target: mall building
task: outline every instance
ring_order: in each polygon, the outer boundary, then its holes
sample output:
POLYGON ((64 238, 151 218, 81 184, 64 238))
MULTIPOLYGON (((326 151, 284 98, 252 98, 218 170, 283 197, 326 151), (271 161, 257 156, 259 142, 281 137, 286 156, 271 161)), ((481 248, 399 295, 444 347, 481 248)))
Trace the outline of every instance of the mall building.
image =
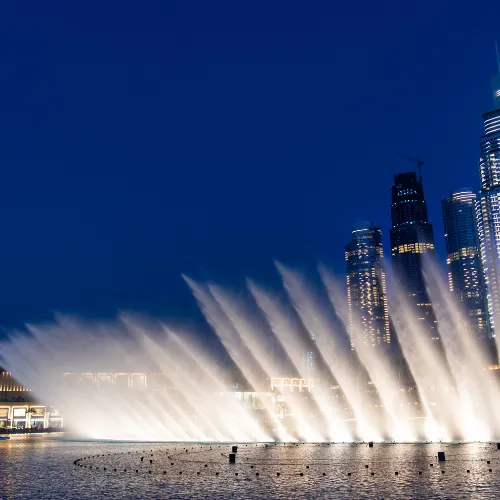
POLYGON ((63 417, 61 413, 53 407, 49 407, 37 401, 35 396, 29 388, 20 383, 8 372, 0 369, 0 430, 16 429, 20 430, 29 429, 35 430, 52 429, 58 429, 63 427, 63 417))

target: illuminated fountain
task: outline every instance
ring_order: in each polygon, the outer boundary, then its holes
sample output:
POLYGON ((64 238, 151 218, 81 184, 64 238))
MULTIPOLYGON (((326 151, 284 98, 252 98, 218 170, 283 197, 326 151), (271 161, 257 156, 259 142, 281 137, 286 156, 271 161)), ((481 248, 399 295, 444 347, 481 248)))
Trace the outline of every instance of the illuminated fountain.
POLYGON ((169 441, 401 441, 444 440, 485 441, 500 438, 500 385, 489 368, 486 347, 459 323, 456 307, 434 268, 428 272, 428 290, 434 305, 442 341, 431 340, 410 311, 402 293, 396 293, 390 309, 399 344, 397 349, 374 348, 359 340, 353 352, 347 334, 349 327, 348 308, 343 289, 327 270, 320 268, 318 282, 313 286, 302 274, 277 264, 284 288, 278 294, 248 280, 243 295, 211 283, 199 283, 185 277, 206 319, 239 372, 237 379, 194 337, 156 323, 153 327, 129 315, 112 324, 89 325, 66 317, 51 325, 27 326, 28 333, 16 333, 0 345, 1 364, 35 392, 40 399, 63 410, 70 429, 85 438, 169 441), (270 383, 274 377, 314 380, 305 391, 278 392, 270 383))

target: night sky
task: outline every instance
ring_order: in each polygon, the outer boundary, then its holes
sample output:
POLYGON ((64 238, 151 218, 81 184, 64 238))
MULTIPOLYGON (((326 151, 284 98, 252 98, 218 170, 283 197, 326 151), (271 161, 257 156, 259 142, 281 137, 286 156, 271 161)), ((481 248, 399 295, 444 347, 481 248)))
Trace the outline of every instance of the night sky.
POLYGON ((51 318, 54 311, 77 313, 85 317, 110 317, 123 308, 188 322, 196 317, 195 304, 180 274, 237 285, 247 274, 269 284, 276 280, 273 258, 307 270, 320 258, 342 274, 344 269, 344 250, 354 221, 370 219, 383 227, 387 255, 392 174, 413 169, 413 164, 397 156, 396 151, 424 158, 424 185, 440 259, 445 260, 440 201, 453 188, 477 184, 478 139, 483 132, 481 114, 493 107, 489 79, 496 70, 494 40, 500 37, 500 2, 404 2, 400 1, 312 2, 288 0, 244 1, 66 1, 3 1, 0 18, 0 190, 0 325, 6 328, 51 318))

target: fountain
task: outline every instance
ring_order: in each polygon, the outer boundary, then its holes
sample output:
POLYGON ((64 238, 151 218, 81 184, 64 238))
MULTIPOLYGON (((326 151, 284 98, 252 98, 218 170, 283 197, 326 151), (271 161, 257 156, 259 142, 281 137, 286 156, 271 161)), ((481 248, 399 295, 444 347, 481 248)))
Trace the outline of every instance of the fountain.
POLYGON ((489 441, 500 437, 500 384, 488 368, 489 358, 486 346, 459 323, 456 306, 432 262, 427 265, 427 284, 439 325, 440 342, 430 338, 412 313, 403 293, 397 289, 390 306, 398 346, 391 348, 371 347, 356 330, 350 333, 357 349, 350 350, 348 306, 341 285, 323 266, 314 285, 303 274, 277 263, 284 289, 273 292, 249 280, 242 295, 212 283, 201 283, 185 277, 207 321, 240 374, 237 384, 215 356, 209 355, 196 340, 165 325, 152 329, 130 314, 122 316, 114 323, 89 324, 62 316, 54 324, 27 326, 27 332, 13 333, 0 344, 1 364, 47 403, 62 409, 71 430, 85 438, 140 441, 257 442, 341 442, 489 441), (278 392, 272 381, 277 378, 290 380, 290 392, 278 392), (294 380, 301 381, 293 391, 294 380))

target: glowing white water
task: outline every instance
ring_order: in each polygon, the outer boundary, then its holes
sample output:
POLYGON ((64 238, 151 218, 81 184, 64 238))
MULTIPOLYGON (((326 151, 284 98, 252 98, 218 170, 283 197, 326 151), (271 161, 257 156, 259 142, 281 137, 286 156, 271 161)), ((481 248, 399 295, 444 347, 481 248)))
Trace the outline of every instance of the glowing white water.
POLYGON ((86 437, 139 440, 261 441, 274 440, 341 441, 360 440, 488 440, 500 437, 500 386, 487 369, 488 359, 484 347, 458 320, 457 309, 436 269, 431 269, 428 286, 439 324, 441 343, 433 342, 416 319, 400 290, 390 310, 409 373, 400 378, 401 369, 390 353, 364 344, 360 332, 351 332, 357 351, 350 352, 347 334, 350 327, 343 287, 324 269, 320 269, 320 278, 314 287, 302 274, 278 264, 284 289, 277 294, 249 281, 244 294, 236 294, 213 284, 198 283, 186 278, 209 324, 246 382, 248 402, 239 401, 242 389, 231 390, 231 376, 192 337, 164 326, 153 328, 132 317, 121 318, 114 324, 89 325, 65 318, 52 325, 28 327, 28 334, 12 334, 9 340, 0 344, 1 364, 32 389, 42 401, 60 408, 71 428, 86 437), (274 377, 295 377, 315 380, 312 392, 287 392, 278 395, 269 382, 274 377), (119 387, 120 377, 138 381, 147 372, 148 387, 119 387), (73 372, 78 375, 62 376, 62 372, 73 372))

